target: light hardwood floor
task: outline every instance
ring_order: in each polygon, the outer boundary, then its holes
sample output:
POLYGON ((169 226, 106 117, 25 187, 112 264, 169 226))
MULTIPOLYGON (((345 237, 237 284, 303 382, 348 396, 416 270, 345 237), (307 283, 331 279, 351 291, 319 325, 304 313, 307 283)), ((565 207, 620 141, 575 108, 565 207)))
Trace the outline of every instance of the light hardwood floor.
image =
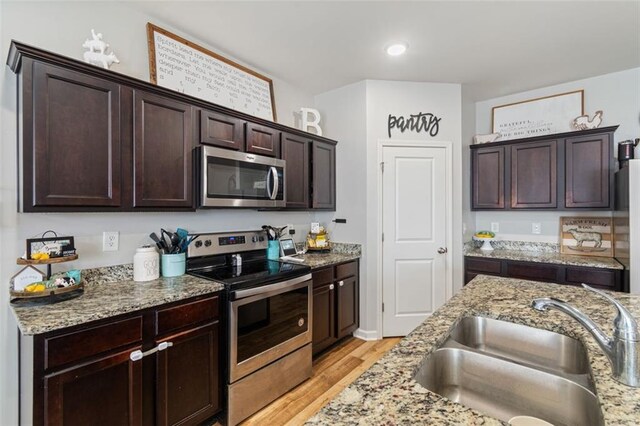
POLYGON ((366 341, 355 338, 349 338, 314 360, 312 377, 243 422, 241 426, 255 426, 300 425, 310 418, 379 359, 398 342, 401 338, 389 338, 377 341, 366 341))

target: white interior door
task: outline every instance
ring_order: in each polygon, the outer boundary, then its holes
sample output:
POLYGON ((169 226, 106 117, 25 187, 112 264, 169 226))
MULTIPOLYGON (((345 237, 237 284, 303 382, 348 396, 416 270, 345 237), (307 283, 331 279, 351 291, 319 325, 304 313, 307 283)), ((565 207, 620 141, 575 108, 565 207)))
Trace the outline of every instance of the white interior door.
POLYGON ((383 146, 382 201, 383 247, 382 251, 383 325, 383 336, 402 336, 408 334, 446 301, 447 271, 447 231, 451 224, 447 216, 451 194, 447 193, 451 179, 448 163, 447 147, 405 146, 383 146))

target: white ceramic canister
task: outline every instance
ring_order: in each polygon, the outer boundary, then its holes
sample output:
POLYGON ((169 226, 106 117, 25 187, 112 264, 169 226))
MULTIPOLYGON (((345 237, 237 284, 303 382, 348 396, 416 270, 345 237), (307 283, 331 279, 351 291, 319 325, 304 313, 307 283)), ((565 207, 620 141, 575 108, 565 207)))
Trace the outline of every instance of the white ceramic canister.
POLYGON ((148 246, 143 246, 136 249, 136 253, 134 256, 134 281, 147 281, 154 280, 159 278, 159 255, 155 248, 148 246))

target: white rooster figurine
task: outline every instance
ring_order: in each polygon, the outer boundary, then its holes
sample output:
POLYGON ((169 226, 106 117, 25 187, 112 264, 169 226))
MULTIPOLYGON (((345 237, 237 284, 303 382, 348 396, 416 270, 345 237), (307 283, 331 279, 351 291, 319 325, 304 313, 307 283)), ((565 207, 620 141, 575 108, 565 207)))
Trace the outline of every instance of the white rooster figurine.
POLYGON ((603 111, 599 110, 600 111, 596 111, 591 121, 588 114, 580 116, 574 119, 572 123, 573 127, 577 130, 581 130, 594 129, 599 127, 602 123, 602 119, 603 111))

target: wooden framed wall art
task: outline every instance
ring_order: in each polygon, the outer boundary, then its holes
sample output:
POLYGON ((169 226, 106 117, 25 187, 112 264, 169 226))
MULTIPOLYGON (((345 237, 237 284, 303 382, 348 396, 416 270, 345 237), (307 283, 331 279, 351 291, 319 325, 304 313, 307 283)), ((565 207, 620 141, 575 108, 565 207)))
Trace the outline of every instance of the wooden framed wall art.
POLYGON ((613 257, 613 242, 612 217, 560 217, 560 236, 561 254, 568 254, 588 256, 613 257))
POLYGON ((493 107, 492 112, 492 133, 501 133, 500 141, 573 131, 572 122, 576 117, 584 115, 584 90, 569 92, 493 107))
POLYGON ((152 83, 238 111, 275 122, 276 115, 272 80, 259 73, 232 61, 205 48, 150 23, 147 23, 147 31, 149 58, 150 79, 152 83))

